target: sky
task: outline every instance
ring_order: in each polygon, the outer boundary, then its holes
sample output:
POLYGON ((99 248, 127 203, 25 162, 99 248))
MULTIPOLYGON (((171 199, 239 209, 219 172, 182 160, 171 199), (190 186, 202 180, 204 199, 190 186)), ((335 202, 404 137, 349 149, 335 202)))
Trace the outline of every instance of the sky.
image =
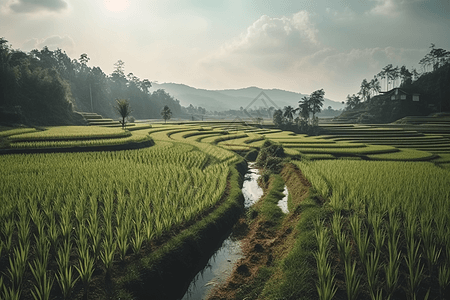
POLYGON ((252 86, 281 89, 308 94, 323 87, 326 98, 342 102, 347 95, 357 93, 363 79, 370 79, 388 64, 421 70, 418 63, 430 50, 431 42, 438 48, 450 50, 450 0, 279 0, 275 1, 225 0, 0 0, 0 36, 6 39, 12 47, 26 52, 47 46, 52 50, 60 48, 75 60, 85 52, 90 59, 88 65, 100 67, 106 74, 111 74, 118 59, 125 62, 125 72, 155 82, 173 82, 206 89, 234 89, 252 86))

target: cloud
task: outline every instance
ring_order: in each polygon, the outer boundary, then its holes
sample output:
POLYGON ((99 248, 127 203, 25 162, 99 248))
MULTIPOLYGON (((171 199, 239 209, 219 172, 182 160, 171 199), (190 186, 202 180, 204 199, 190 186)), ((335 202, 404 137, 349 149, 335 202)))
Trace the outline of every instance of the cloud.
POLYGON ((309 14, 305 11, 300 11, 289 18, 284 16, 280 18, 272 18, 266 15, 261 16, 258 20, 248 27, 245 33, 235 40, 224 47, 226 52, 233 52, 237 53, 242 52, 250 53, 258 55, 272 53, 275 51, 290 50, 302 45, 314 45, 318 43, 316 37, 316 30, 309 20, 309 14))
POLYGON ((231 42, 226 43, 215 53, 203 59, 201 62, 205 67, 212 66, 223 66, 237 71, 244 66, 252 65, 255 67, 272 71, 279 71, 289 67, 291 61, 311 53, 319 49, 320 44, 317 38, 317 31, 311 21, 310 16, 306 11, 300 11, 290 17, 272 18, 266 15, 262 16, 250 26, 249 26, 245 32, 231 42))
POLYGON ((70 55, 72 53, 75 46, 75 42, 73 40, 70 36, 60 36, 54 35, 56 36, 51 36, 41 40, 35 38, 28 40, 21 46, 24 51, 29 51, 35 49, 39 50, 46 46, 51 50, 56 50, 57 48, 61 49, 70 55))
POLYGON ((13 12, 20 13, 32 13, 42 11, 47 11, 58 12, 63 10, 68 7, 68 3, 63 0, 14 0, 9 3, 9 7, 13 12))

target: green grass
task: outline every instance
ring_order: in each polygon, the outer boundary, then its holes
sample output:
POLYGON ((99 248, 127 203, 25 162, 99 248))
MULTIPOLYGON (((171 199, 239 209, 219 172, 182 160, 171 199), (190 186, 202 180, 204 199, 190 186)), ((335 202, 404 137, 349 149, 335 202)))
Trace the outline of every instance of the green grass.
POLYGON ((368 158, 372 160, 379 160, 410 161, 425 161, 434 159, 437 156, 433 154, 428 152, 411 149, 400 149, 400 151, 391 153, 380 154, 376 154, 368 155, 368 158))

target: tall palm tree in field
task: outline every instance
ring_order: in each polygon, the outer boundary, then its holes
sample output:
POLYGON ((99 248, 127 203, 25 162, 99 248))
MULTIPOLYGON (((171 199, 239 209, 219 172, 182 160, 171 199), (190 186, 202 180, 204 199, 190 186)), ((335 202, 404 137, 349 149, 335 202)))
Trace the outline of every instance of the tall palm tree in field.
POLYGON ((316 113, 320 113, 321 111, 322 105, 323 107, 324 95, 325 93, 323 89, 319 89, 321 90, 317 90, 312 93, 311 94, 309 99, 310 101, 310 105, 311 111, 313 115, 313 119, 315 119, 315 115, 316 113))
POLYGON ((299 109, 298 107, 300 117, 305 121, 307 121, 311 112, 310 103, 309 98, 305 96, 299 102, 299 109))
POLYGON ((286 119, 287 119, 289 123, 291 123, 293 122, 293 118, 296 111, 292 106, 285 106, 284 109, 284 114, 283 114, 286 119))
POLYGON ((130 107, 129 101, 125 99, 116 99, 116 106, 113 107, 122 118, 121 122, 123 130, 125 127, 126 122, 125 120, 131 113, 132 111, 130 107))
POLYGON ((170 109, 167 105, 165 105, 161 113, 162 116, 165 121, 166 124, 166 121, 170 119, 172 115, 172 113, 170 109))
POLYGON ((375 75, 374 77, 369 83, 369 93, 372 95, 373 92, 373 95, 379 94, 381 90, 381 86, 379 81, 377 77, 375 75))
POLYGON ((370 97, 370 83, 365 79, 364 79, 361 84, 360 88, 360 92, 359 90, 358 94, 361 95, 363 101, 365 101, 369 99, 370 97))

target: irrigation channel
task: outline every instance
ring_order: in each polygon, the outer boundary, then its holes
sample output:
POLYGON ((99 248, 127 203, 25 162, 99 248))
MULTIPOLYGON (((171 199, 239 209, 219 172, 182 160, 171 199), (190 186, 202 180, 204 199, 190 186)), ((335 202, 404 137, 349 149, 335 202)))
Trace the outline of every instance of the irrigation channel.
MULTIPOLYGON (((195 277, 191 282, 188 289, 181 300, 192 300, 207 299, 209 293, 217 284, 224 283, 231 273, 236 262, 242 257, 240 241, 232 235, 232 231, 223 242, 220 248, 211 256, 206 265, 195 277)), ((244 178, 242 190, 245 199, 244 206, 247 209, 257 202, 263 194, 263 189, 258 185, 259 171, 253 164, 249 164, 249 168, 244 178)), ((285 196, 278 204, 284 213, 287 213, 287 187, 284 192, 285 196)))

